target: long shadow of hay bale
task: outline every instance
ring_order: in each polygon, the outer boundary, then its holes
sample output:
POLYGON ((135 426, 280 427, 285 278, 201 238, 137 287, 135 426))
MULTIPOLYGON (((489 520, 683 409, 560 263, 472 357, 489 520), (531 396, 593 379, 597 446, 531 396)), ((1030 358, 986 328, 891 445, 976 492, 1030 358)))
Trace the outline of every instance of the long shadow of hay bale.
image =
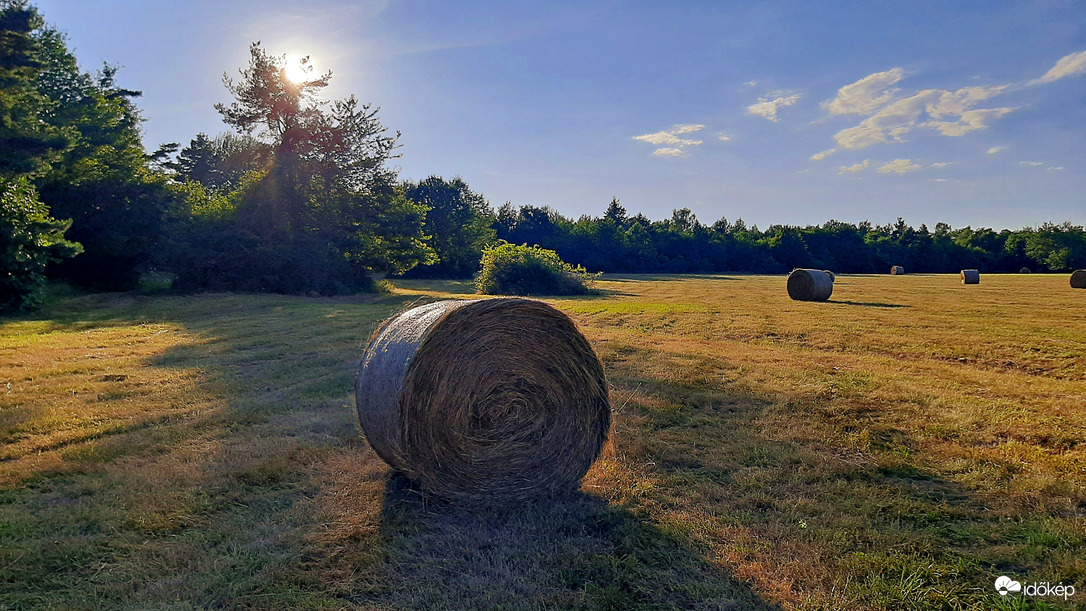
MULTIPOLYGON (((617 608, 778 609, 683 545, 682 541, 622 509, 613 507, 597 497, 581 493, 565 499, 521 506, 515 509, 464 510, 449 506, 424 494, 402 475, 391 475, 386 489, 380 527, 387 544, 387 602, 407 608, 617 608)), ((361 602, 381 604, 386 601, 370 599, 361 602)))
POLYGON ((907 308, 912 306, 902 304, 894 304, 878 302, 860 302, 848 300, 835 300, 831 299, 826 302, 831 303, 846 305, 870 307, 887 308, 907 308))

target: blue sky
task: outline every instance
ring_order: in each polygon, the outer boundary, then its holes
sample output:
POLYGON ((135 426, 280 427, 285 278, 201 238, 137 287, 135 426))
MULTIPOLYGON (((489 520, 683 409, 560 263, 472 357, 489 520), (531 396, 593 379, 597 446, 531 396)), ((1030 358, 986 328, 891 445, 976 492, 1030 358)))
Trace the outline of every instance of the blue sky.
POLYGON ((120 84, 141 90, 146 147, 226 131, 213 105, 230 100, 220 78, 246 65, 249 43, 258 40, 273 54, 310 55, 317 70, 333 70, 330 99, 353 94, 380 107, 383 124, 401 133, 400 177, 461 176, 496 207, 502 203, 549 205, 568 216, 601 215, 612 196, 653 219, 669 217, 673 208, 689 207, 707 224, 723 217, 759 224, 819 224, 828 220, 927 223, 1015 228, 1051 221, 1086 221, 1086 2, 558 2, 278 1, 36 0, 47 21, 66 33, 84 68, 93 70, 104 61, 122 66, 120 84))

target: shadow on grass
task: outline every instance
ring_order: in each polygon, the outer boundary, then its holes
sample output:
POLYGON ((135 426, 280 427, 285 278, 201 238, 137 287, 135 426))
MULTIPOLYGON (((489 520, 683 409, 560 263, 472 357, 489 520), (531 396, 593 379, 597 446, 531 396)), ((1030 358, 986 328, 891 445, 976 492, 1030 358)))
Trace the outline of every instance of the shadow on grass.
POLYGON ((648 273, 646 274, 606 274, 600 278, 601 281, 614 282, 664 282, 690 280, 694 279, 703 280, 722 280, 735 281, 743 279, 734 275, 727 275, 696 273, 678 274, 680 273, 670 274, 648 273))
MULTIPOLYGON (((143 414, 115 431, 48 449, 51 454, 67 452, 58 471, 41 472, 34 486, 11 491, 1 499, 8 539, 0 542, 0 566, 20 566, 0 582, 0 606, 79 607, 79 601, 93 600, 104 606, 163 607, 182 602, 199 607, 340 608, 345 601, 397 608, 644 608, 775 609, 697 552, 690 541, 599 498, 585 495, 510 511, 469 512, 440 507, 420 497, 401 477, 385 483, 385 468, 366 448, 348 397, 364 340, 382 318, 420 297, 416 295, 387 296, 361 306, 344 299, 222 294, 146 298, 133 294, 77 296, 38 318, 54 330, 74 332, 160 322, 186 338, 123 369, 90 368, 84 375, 134 378, 142 370, 172 372, 146 401, 169 411, 143 414)), ((107 347, 113 359, 123 354, 126 336, 116 336, 107 347)), ((105 410, 116 406, 109 398, 87 408, 105 410)))
POLYGON ((843 301, 830 299, 826 302, 835 304, 882 308, 907 308, 912 306, 901 304, 893 304, 877 302, 867 302, 843 301))
POLYGON ((388 600, 359 600, 354 602, 395 604, 407 608, 473 608, 644 609, 675 608, 724 609, 779 609, 753 593, 747 585, 731 578, 689 549, 679 538, 597 497, 578 492, 573 496, 510 509, 469 510, 447 506, 424 495, 405 477, 393 473, 386 487, 380 530, 386 542, 388 600))

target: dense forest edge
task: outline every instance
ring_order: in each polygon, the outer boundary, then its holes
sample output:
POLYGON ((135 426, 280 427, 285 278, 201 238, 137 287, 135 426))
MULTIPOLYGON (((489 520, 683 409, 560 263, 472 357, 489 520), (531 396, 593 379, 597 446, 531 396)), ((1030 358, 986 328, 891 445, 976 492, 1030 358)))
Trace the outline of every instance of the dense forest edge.
POLYGON ((333 73, 317 74, 306 59, 300 64, 307 77, 297 82, 287 77, 287 60, 252 43, 249 65, 223 80, 232 101, 214 105, 231 131, 215 136, 199 133, 187 145, 167 144, 150 153, 143 147, 138 92, 117 85, 118 67, 106 64, 93 73, 82 71, 64 36, 23 0, 0 1, 0 312, 34 309, 49 278, 97 290, 129 290, 150 274, 169 277, 179 291, 221 290, 331 295, 373 290, 376 279, 388 276, 467 278, 477 274, 483 250, 501 243, 538 245, 591 272, 782 273, 796 267, 826 268, 841 273, 885 273, 894 264, 913 272, 954 272, 967 267, 990 272, 1065 271, 1086 266, 1086 229, 1069 221, 1015 230, 924 225, 829 222, 811 226, 772 225, 764 230, 738 219, 702 223, 689 208, 675 209, 670 219, 656 220, 628 212, 615 197, 599 215, 569 219, 549 206, 503 204, 495 209, 459 177, 404 181, 393 168, 399 135, 380 124, 379 109, 354 97, 329 101, 319 97, 333 73))

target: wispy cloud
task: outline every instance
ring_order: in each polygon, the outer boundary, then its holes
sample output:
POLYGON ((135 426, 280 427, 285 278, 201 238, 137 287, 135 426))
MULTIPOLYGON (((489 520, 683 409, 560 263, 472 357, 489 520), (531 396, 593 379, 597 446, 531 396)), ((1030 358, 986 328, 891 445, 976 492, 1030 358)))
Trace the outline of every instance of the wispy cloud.
POLYGON ((853 83, 840 88, 835 98, 823 103, 822 107, 832 115, 857 114, 869 114, 892 100, 899 90, 890 88, 903 78, 904 72, 901 68, 894 68, 890 70, 872 74, 853 83))
POLYGON ((836 152, 836 148, 833 148, 817 153, 811 156, 810 159, 816 161, 820 161, 831 155, 836 152))
POLYGON ((1043 76, 1028 83, 1030 85, 1049 83, 1063 78, 1080 74, 1086 73, 1086 51, 1079 52, 1070 54, 1063 57, 1047 72, 1043 76))
POLYGON ((910 159, 895 159, 877 168, 877 172, 882 173, 895 173, 901 175, 922 169, 921 165, 913 163, 910 159))
POLYGON ((870 160, 865 160, 862 162, 858 163, 851 166, 840 166, 838 174, 856 173, 868 168, 870 164, 870 160))
MULTIPOLYGON (((883 143, 904 141, 905 135, 919 128, 931 129, 946 137, 958 137, 988 128, 993 121, 1016 111, 1016 107, 977 108, 981 103, 1012 89, 1052 82, 1064 78, 1086 73, 1086 50, 1063 56, 1045 75, 1024 84, 964 87, 956 90, 940 89, 926 89, 904 97, 897 97, 900 90, 893 87, 904 78, 903 68, 896 68, 871 74, 839 89, 835 98, 821 105, 831 115, 868 115, 857 125, 839 131, 833 136, 838 148, 857 150, 883 143)), ((822 160, 836 149, 812 155, 811 160, 822 160)), ((1007 147, 998 146, 989 149, 987 154, 997 154, 1007 147)), ((775 118, 776 107, 765 109, 775 118)))
POLYGON ((677 148, 659 148, 653 152, 653 156, 664 157, 684 157, 688 155, 684 150, 677 148))
MULTIPOLYGON (((943 169, 951 165, 951 162, 936 162, 932 163, 926 167, 909 159, 896 159, 886 162, 881 162, 881 165, 877 165, 876 172, 883 174, 897 174, 901 175, 925 169, 943 169)), ((863 161, 850 166, 841 166, 837 169, 839 174, 854 174, 866 170, 879 162, 873 162, 869 158, 863 161)))
POLYGON ((664 131, 654 133, 641 135, 634 137, 634 139, 656 145, 689 146, 696 146, 702 144, 703 141, 689 139, 679 138, 677 134, 688 132, 664 131))
POLYGON ((677 124, 670 129, 653 133, 645 134, 633 137, 634 140, 646 142, 661 147, 654 151, 653 155, 661 157, 686 157, 686 148, 701 145, 704 141, 687 138, 682 138, 678 136, 700 131, 707 126, 700 124, 677 124))
POLYGON ((717 135, 717 139, 721 141, 727 142, 732 140, 732 136, 722 133, 721 133, 717 135))
POLYGON ((954 91, 937 89, 923 90, 913 95, 893 102, 883 107, 854 127, 839 131, 834 137, 838 146, 847 149, 861 149, 872 145, 893 141, 902 142, 904 136, 918 127, 933 129, 946 136, 961 136, 971 132, 987 128, 989 120, 1003 116, 1015 110, 1010 108, 974 109, 975 105, 1004 91, 1006 86, 968 87, 954 91), (926 115, 930 120, 922 120, 926 115))
POLYGON ((699 131, 705 128, 706 126, 702 124, 676 124, 672 129, 673 133, 680 134, 690 133, 694 132, 699 131))
POLYGON ((797 103, 802 96, 801 94, 792 94, 782 91, 776 91, 763 96, 754 104, 747 107, 747 113, 761 116, 771 121, 775 122, 779 122, 778 112, 780 108, 791 106, 797 103))
POLYGON ((1046 170, 1053 171, 1061 171, 1065 169, 1063 166, 1049 166, 1046 162, 1034 161, 1018 161, 1019 165, 1036 168, 1045 167, 1046 170))

